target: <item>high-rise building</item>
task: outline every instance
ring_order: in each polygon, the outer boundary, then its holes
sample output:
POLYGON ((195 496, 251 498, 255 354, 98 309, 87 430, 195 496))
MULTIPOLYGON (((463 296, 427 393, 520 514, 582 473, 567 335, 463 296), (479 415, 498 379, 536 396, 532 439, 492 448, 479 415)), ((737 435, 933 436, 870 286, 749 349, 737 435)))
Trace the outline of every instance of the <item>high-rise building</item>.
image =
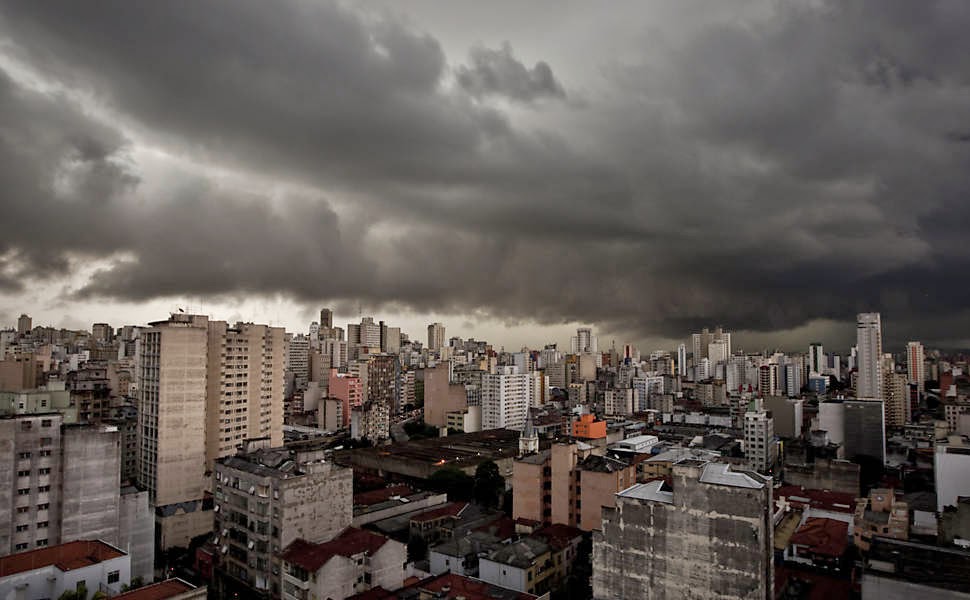
POLYGON ((482 375, 481 403, 482 409, 482 426, 484 430, 501 428, 521 430, 525 422, 530 401, 530 378, 528 373, 518 373, 515 366, 502 366, 497 368, 497 373, 493 374, 487 373, 482 375))
POLYGON ((445 327, 442 323, 435 322, 427 326, 428 340, 428 349, 433 352, 438 352, 445 346, 445 327))
POLYGON ((915 340, 907 343, 907 367, 908 383, 916 385, 920 394, 924 393, 925 387, 925 356, 923 344, 915 340))
POLYGON ((329 329, 333 327, 333 314, 332 310, 328 308, 325 308, 320 310, 320 325, 321 329, 329 329))
POLYGON ((207 475, 217 458, 233 454, 245 438, 269 437, 275 445, 282 445, 284 374, 284 329, 241 322, 234 326, 199 315, 173 314, 169 320, 152 323, 141 335, 138 377, 138 483, 148 491, 158 514, 160 548, 187 546, 189 539, 211 528, 211 513, 203 510, 203 498, 211 483, 207 475))
POLYGON ((110 325, 106 323, 94 323, 92 327, 92 339, 98 342, 106 343, 111 341, 114 336, 114 331, 110 325))
POLYGON ((823 344, 816 342, 811 344, 810 343, 808 359, 809 359, 808 368, 809 374, 823 374, 826 367, 826 358, 824 353, 823 344))
POLYGON ((124 494, 120 485, 121 458, 120 435, 116 427, 101 425, 62 425, 63 417, 58 412, 5 415, 0 420, 0 444, 5 449, 0 455, 0 486, 9 491, 0 502, 0 556, 79 540, 98 539, 128 550, 131 555, 132 575, 150 579, 153 572, 154 548, 154 529, 150 518, 144 520, 149 506, 147 493, 134 490, 124 494))
POLYGON ((302 334, 295 335, 287 334, 287 370, 295 376, 297 389, 304 389, 308 380, 309 372, 309 339, 302 334))
POLYGON ((21 314, 18 319, 18 323, 17 330, 18 334, 22 336, 27 335, 32 329, 32 318, 26 314, 21 314))
POLYGON ((860 398, 880 398, 883 382, 881 364, 882 355, 881 322, 879 313, 859 313, 857 317, 857 360, 858 374, 856 396, 860 398))
POLYGON ((701 332, 692 334, 691 338, 694 364, 696 366, 702 358, 709 358, 708 352, 711 343, 716 342, 725 342, 727 346, 726 356, 731 356, 731 333, 725 332, 719 325, 713 333, 707 328, 703 328, 701 332))
POLYGON ((601 529, 593 532, 593 599, 614 600, 636 598, 741 598, 767 600, 773 597, 773 538, 771 480, 750 472, 732 470, 729 465, 689 459, 672 464, 672 487, 662 480, 634 485, 616 494, 615 508, 603 510, 601 529))
POLYGON ((744 415, 744 450, 748 468, 763 473, 768 473, 774 464, 777 457, 776 446, 774 442, 774 423, 772 413, 764 408, 760 399, 754 399, 749 405, 744 415))
POLYGON ((682 343, 678 345, 677 360, 677 371, 678 375, 682 377, 686 377, 687 369, 686 344, 682 343))
POLYGON ((571 354, 590 353, 594 353, 598 352, 598 342, 596 336, 592 335, 592 328, 577 328, 577 335, 571 338, 571 354))
POLYGON ((885 462, 885 410, 883 401, 876 399, 844 400, 844 446, 846 459, 853 460, 860 456, 867 456, 885 462))

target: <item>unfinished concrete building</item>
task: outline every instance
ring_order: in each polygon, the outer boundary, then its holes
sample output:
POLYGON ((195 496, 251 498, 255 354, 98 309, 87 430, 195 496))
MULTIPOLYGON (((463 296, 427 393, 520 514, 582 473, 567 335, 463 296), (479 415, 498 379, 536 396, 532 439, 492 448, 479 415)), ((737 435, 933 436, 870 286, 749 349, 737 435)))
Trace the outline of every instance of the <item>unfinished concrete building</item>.
POLYGON ((682 599, 767 599, 772 597, 773 573, 773 528, 771 516, 771 479, 752 472, 731 470, 730 465, 687 459, 673 465, 672 488, 660 480, 633 486, 617 493, 615 508, 603 508, 602 529, 593 533, 593 597, 599 600, 634 598, 662 600, 682 599))

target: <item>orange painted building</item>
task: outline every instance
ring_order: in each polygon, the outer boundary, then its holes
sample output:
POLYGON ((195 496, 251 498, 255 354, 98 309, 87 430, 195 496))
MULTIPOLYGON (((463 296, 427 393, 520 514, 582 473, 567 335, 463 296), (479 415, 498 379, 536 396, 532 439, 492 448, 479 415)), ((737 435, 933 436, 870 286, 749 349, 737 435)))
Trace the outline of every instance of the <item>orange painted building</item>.
POLYGON ((573 437, 583 439, 599 439, 607 437, 607 425, 605 421, 596 421, 594 415, 590 414, 581 415, 579 420, 573 422, 572 427, 572 433, 573 437))

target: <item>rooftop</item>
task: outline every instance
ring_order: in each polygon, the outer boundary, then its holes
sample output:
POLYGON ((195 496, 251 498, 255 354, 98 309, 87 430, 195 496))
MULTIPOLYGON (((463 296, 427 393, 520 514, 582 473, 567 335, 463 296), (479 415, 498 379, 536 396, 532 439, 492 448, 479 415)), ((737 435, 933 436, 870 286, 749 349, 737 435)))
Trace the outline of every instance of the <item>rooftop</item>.
POLYGON ((53 566, 64 572, 86 567, 105 561, 124 556, 124 552, 106 543, 99 540, 88 541, 82 540, 10 555, 0 558, 0 577, 4 577, 49 566, 53 566))
POLYGON ((549 545, 537 539, 526 537, 516 542, 505 545, 501 548, 493 552, 488 556, 488 560, 495 562, 523 569, 532 566, 538 557, 550 550, 549 545))
POLYGON ((354 494, 353 499, 354 506, 368 506, 381 503, 389 500, 395 496, 399 496, 406 497, 411 495, 415 492, 407 485, 394 485, 386 488, 354 494))
POLYGON ((468 502, 451 502, 443 506, 434 508, 420 513, 411 517, 411 522, 423 522, 432 521, 440 518, 449 517, 459 517, 468 505, 468 502))
POLYGON ((706 483, 736 487, 756 489, 760 489, 764 488, 766 484, 766 480, 762 477, 754 473, 746 471, 735 471, 731 470, 730 465, 721 463, 708 463, 704 467, 699 479, 702 483, 706 483))
POLYGON ((673 501, 673 492, 666 489, 664 480, 658 480, 647 483, 636 484, 628 488, 617 493, 617 496, 627 498, 667 503, 672 505, 673 501))
POLYGON ((462 598, 466 600, 531 600, 537 598, 537 596, 512 590, 489 584, 483 581, 451 573, 449 573, 426 579, 414 585, 415 588, 434 594, 434 598, 445 599, 453 599, 462 598))
POLYGON ((780 498, 785 497, 793 506, 807 507, 851 514, 855 512, 856 501, 853 494, 825 490, 807 489, 800 486, 783 486, 774 490, 774 498, 780 498))
POLYGON ((954 549, 885 538, 877 537, 873 539, 863 578, 870 575, 903 580, 929 587, 970 593, 970 553, 954 549))
POLYGON ((195 589, 192 585, 178 578, 175 578, 149 585, 112 597, 116 600, 164 600, 195 589))
POLYGON ((845 521, 823 518, 808 518, 789 540, 791 544, 808 547, 812 553, 836 558, 841 556, 846 552, 848 545, 848 525, 845 521))
POLYGON ((613 473, 625 469, 630 466, 628 462, 621 460, 604 456, 594 455, 590 455, 578 463, 577 467, 584 471, 607 473, 613 473))
POLYGON ((294 564, 310 572, 315 572, 337 555, 349 557, 362 553, 373 554, 383 546, 387 538, 372 532, 352 527, 349 527, 328 543, 314 544, 298 538, 285 549, 281 556, 284 561, 294 564))

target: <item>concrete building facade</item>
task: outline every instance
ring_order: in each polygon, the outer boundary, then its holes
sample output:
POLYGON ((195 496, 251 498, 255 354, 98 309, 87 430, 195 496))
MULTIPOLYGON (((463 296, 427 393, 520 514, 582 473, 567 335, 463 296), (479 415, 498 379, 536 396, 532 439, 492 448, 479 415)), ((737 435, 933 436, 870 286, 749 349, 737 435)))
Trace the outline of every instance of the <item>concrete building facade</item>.
POLYGON ((773 538, 771 480, 749 472, 734 471, 726 464, 686 460, 673 466, 672 491, 661 481, 635 485, 617 494, 615 507, 603 509, 602 529, 593 533, 593 597, 598 600, 641 598, 650 600, 751 598, 768 600, 773 597, 773 538))
POLYGON ((214 541, 222 555, 217 571, 216 589, 226 593, 239 592, 244 597, 279 597, 281 593, 280 566, 276 555, 297 539, 319 542, 328 541, 351 524, 353 517, 352 469, 337 466, 323 458, 322 452, 297 453, 278 447, 269 447, 269 439, 250 440, 239 454, 217 460, 214 473, 213 493, 218 510, 214 511, 215 534, 214 541))

